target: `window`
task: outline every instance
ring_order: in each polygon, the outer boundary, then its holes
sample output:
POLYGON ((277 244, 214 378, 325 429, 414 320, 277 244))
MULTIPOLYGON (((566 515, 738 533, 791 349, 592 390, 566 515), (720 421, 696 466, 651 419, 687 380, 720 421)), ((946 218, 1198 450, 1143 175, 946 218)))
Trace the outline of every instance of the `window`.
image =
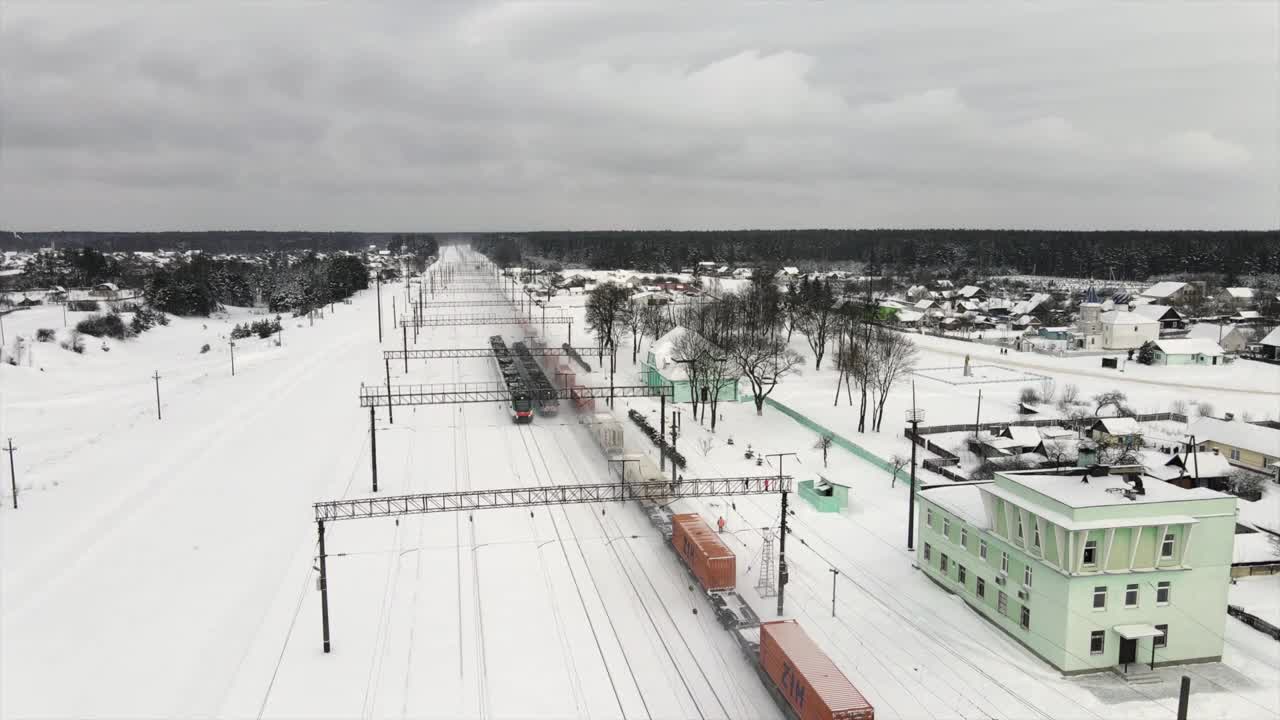
POLYGON ((924 557, 926 561, 931 560, 931 547, 929 543, 924 543, 924 557))
POLYGON ((949 568, 949 561, 948 556, 942 552, 940 560, 940 569, 945 576, 948 572, 949 568))
POLYGON ((1022 542, 1024 536, 1023 533, 1023 526, 1022 519, 1020 511, 1016 511, 1018 512, 1017 521, 1017 541, 1022 542))
POLYGON ((960 544, 967 549, 967 527, 962 526, 960 532, 960 544))
POLYGON ((1105 645, 1105 631, 1092 631, 1090 634, 1090 655, 1100 655, 1104 653, 1105 645))
POLYGON ((1020 612, 1020 625, 1023 630, 1029 630, 1030 620, 1030 608, 1023 606, 1020 612))
POLYGON ((1156 600, 1158 605, 1166 605, 1170 602, 1171 586, 1171 581, 1160 581, 1157 585, 1157 595, 1156 600))
POLYGON ((1002 551, 1001 556, 1001 571, 1007 574, 1009 564, 1009 560, 1007 552, 1002 551))
POLYGON ((1083 556, 1083 565, 1096 565, 1096 556, 1097 542, 1089 539, 1085 544, 1083 556))
POLYGON ((1024 568, 1024 586, 1028 588, 1032 587, 1033 569, 1031 565, 1026 565, 1024 568))
POLYGON ((987 544, 985 540, 979 540, 979 555, 983 560, 987 559, 987 544))
POLYGON ((979 598, 985 599, 985 580, 979 576, 976 580, 976 593, 979 598))
POLYGON ((1161 648, 1166 647, 1168 635, 1168 624, 1158 624, 1154 626, 1161 634, 1157 636, 1153 637, 1153 643, 1155 648, 1161 648))
POLYGON ((1240 456, 1241 454, 1239 449, 1234 449, 1234 448, 1229 451, 1229 455, 1230 459, 1235 460, 1240 460, 1240 456))
POLYGON ((1139 589, 1139 585, 1135 584, 1130 584, 1126 586, 1125 597, 1125 607, 1130 608, 1134 608, 1138 606, 1139 589))
POLYGON ((1033 526, 1033 546, 1040 549, 1041 543, 1041 537, 1038 525, 1038 523, 1033 526))
POLYGON ((1173 533, 1166 533, 1163 540, 1161 550, 1161 557, 1167 559, 1173 557, 1174 553, 1175 538, 1173 533))
POLYGON ((967 575, 966 568, 962 565, 957 564, 958 580, 962 585, 966 583, 967 575))
POLYGON ((950 524, 949 519, 944 517, 942 523, 942 533, 949 538, 950 524))
POLYGON ((1002 591, 998 591, 998 597, 997 608, 999 613, 1003 615, 1007 615, 1007 595, 1002 591))
POLYGON ((933 528, 933 515, 931 509, 926 509, 926 523, 929 527, 933 528))
POLYGON ((1104 586, 1095 586, 1093 593, 1093 600, 1092 607, 1095 609, 1105 610, 1106 606, 1107 592, 1107 588, 1104 586))

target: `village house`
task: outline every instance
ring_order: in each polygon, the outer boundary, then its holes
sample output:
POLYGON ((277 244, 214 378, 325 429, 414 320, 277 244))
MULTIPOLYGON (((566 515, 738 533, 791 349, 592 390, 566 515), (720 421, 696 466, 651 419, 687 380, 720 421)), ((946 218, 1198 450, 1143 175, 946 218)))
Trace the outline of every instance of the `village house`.
POLYGON ((1233 464, 1261 472, 1272 473, 1271 464, 1280 461, 1280 430, 1233 419, 1228 420, 1201 416, 1189 424, 1188 436, 1195 441, 1197 449, 1202 452, 1217 450, 1233 464))
POLYGON ((1253 305, 1256 301, 1256 292, 1251 288, 1236 287, 1232 288, 1225 288, 1214 298, 1221 303, 1235 307, 1241 307, 1253 305))
POLYGON ((1203 284, 1172 281, 1163 281, 1156 284, 1140 293, 1139 297, 1148 299, 1152 303, 1172 305, 1181 305, 1193 302, 1201 296, 1202 292, 1199 286, 1203 284))
POLYGON ((100 283, 92 288, 89 292, 89 296, 102 299, 117 299, 119 296, 119 287, 114 283, 100 283))
POLYGON ((1097 419, 1089 428, 1089 435, 1096 442, 1100 444, 1115 442, 1124 447, 1134 448, 1141 445, 1141 429, 1137 421, 1131 417, 1110 417, 1097 419))
POLYGON ((1280 327, 1276 327, 1260 340, 1261 352, 1262 356, 1273 360, 1280 360, 1280 327))
POLYGON ((1233 469, 1225 457, 1215 452, 1198 452, 1176 453, 1166 459, 1160 456, 1146 468, 1148 475, 1185 488, 1204 487, 1224 492, 1228 490, 1233 469))
POLYGON ((1215 341, 1224 352, 1233 353, 1243 352, 1249 341, 1237 325, 1229 324, 1197 323, 1189 328, 1186 339, 1201 339, 1215 341))
POLYGON ((1123 350, 1140 348, 1145 342, 1158 340, 1160 327, 1159 321, 1131 312, 1114 311, 1102 313, 1099 319, 1101 324, 1101 347, 1108 350, 1123 350))
POLYGON ((1223 350, 1214 341, 1206 339, 1161 339, 1155 341, 1155 350, 1152 365, 1217 365, 1222 364, 1224 357, 1223 350))
POLYGON ((1130 312, 1159 322, 1161 332, 1182 330, 1185 326, 1185 316, 1171 306, 1155 304, 1136 305, 1130 312))
MULTIPOLYGON (((695 390, 703 401, 709 399, 712 389, 707 386, 694 388, 686 369, 686 364, 679 362, 675 354, 677 345, 684 335, 693 331, 683 327, 675 327, 651 344, 646 360, 642 363, 641 376, 643 383, 651 387, 665 386, 673 388, 673 402, 692 402, 695 390)), ((739 401, 738 384, 739 377, 725 378, 715 390, 719 400, 734 402, 739 401)))

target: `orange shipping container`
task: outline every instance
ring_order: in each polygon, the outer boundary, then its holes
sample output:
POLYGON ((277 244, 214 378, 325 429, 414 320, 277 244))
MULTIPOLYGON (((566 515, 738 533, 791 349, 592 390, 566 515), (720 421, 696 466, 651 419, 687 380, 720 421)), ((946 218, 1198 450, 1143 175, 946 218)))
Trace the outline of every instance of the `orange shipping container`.
POLYGON ((874 708, 794 620, 763 623, 760 627, 760 661, 763 668, 801 720, 874 720, 874 708))
POLYGON ((677 514, 672 516, 672 542, 676 551, 684 560, 702 586, 708 591, 733 589, 736 585, 736 557, 720 540, 698 514, 677 514))

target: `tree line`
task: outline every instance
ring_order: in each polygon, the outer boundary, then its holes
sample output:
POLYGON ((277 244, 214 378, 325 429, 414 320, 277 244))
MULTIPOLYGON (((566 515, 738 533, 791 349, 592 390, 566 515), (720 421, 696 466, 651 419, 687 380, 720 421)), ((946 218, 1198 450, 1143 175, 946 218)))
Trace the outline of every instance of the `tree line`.
POLYGON ((311 250, 320 252, 361 251, 370 245, 389 246, 393 243, 436 242, 436 235, 429 233, 395 233, 276 231, 237 230, 225 231, 92 232, 88 231, 24 232, 0 231, 0 249, 32 251, 47 247, 90 248, 105 252, 147 252, 161 250, 199 250, 207 253, 250 254, 277 252, 299 252, 311 250))
POLYGON ((369 271, 361 257, 346 255, 321 257, 311 254, 295 261, 280 255, 262 266, 237 260, 218 260, 201 256, 155 268, 143 283, 143 297, 152 308, 178 315, 208 315, 225 305, 244 306, 264 304, 273 312, 290 312, 299 315, 331 303, 341 301, 368 287, 369 271))
POLYGON ((630 289, 613 283, 600 284, 587 295, 586 312, 587 328, 595 335, 600 354, 609 353, 611 378, 616 366, 616 355, 625 337, 630 336, 633 365, 644 337, 656 340, 677 326, 686 329, 672 340, 671 359, 683 367, 690 384, 693 415, 709 412, 712 431, 716 426, 720 389, 744 380, 748 383, 757 414, 762 414, 765 401, 784 377, 798 371, 807 358, 790 347, 794 331, 804 335, 812 351, 815 369, 820 369, 825 354, 834 345, 838 372, 834 404, 839 405, 842 388, 850 406, 854 406, 853 392, 858 392, 858 432, 880 431, 890 390, 910 374, 918 357, 914 343, 904 334, 880 325, 875 304, 861 301, 837 301, 831 285, 822 281, 803 281, 783 291, 772 281, 753 282, 741 290, 677 307, 633 302, 630 289))
POLYGON ((1080 231, 927 229, 917 230, 867 229, 827 230, 636 231, 546 232, 482 236, 473 240, 473 246, 504 266, 519 263, 523 258, 600 268, 623 268, 677 271, 705 260, 736 266, 795 264, 825 267, 844 262, 858 263, 872 273, 906 274, 923 268, 956 277, 1020 272, 1029 274, 1142 280, 1159 274, 1224 271, 1236 276, 1270 273, 1280 266, 1280 231, 1080 231))

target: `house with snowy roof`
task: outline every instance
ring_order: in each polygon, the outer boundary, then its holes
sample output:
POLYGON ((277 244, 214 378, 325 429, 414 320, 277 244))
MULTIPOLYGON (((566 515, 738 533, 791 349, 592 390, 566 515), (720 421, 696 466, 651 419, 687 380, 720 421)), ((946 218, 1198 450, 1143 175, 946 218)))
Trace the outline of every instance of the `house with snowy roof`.
POLYGON ((1185 488, 1200 487, 1226 492, 1229 487, 1233 468, 1225 457, 1216 452, 1198 452, 1176 453, 1167 458, 1153 453, 1147 455, 1158 455, 1154 461, 1150 457, 1146 463, 1148 475, 1185 488))
POLYGON ((1153 365, 1218 365, 1223 363, 1224 353, 1217 343, 1208 339, 1187 339, 1161 339, 1154 341, 1155 347, 1153 365))
POLYGON ((985 290, 980 287, 972 285, 966 285, 957 292, 957 295, 969 300, 980 301, 987 299, 987 294, 985 290))
POLYGON ((1103 443, 1110 441, 1118 441, 1122 446, 1133 447, 1141 444, 1141 429, 1136 419, 1129 417, 1108 417, 1097 419, 1089 428, 1090 437, 1096 442, 1103 443))
POLYGON ((1197 323, 1189 328, 1186 337, 1188 339, 1201 339, 1214 341, 1224 352, 1235 353, 1243 351, 1248 343, 1248 339, 1237 325, 1231 324, 1197 323))
POLYGON ((1269 466, 1280 461, 1280 430, 1265 426, 1232 419, 1228 420, 1209 417, 1199 417, 1188 425, 1188 436, 1195 441, 1197 449, 1202 452, 1217 451, 1233 464, 1261 472, 1275 472, 1269 466))
POLYGON ((1109 669, 1142 672, 1161 665, 1218 660, 1222 655, 1237 503, 1234 497, 1205 488, 1185 488, 1143 476, 1142 466, 1098 467, 996 473, 992 481, 933 485, 919 490, 919 529, 916 562, 922 572, 1057 670, 1070 675, 1109 669))
POLYGON ((1262 349, 1263 356, 1274 360, 1280 360, 1280 326, 1271 330, 1259 343, 1262 349))
POLYGON ((1254 304, 1257 300, 1257 296, 1253 288, 1234 287, 1232 288, 1225 288, 1214 298, 1220 302, 1236 307, 1247 306, 1254 304))
POLYGON ((1196 286, 1190 283, 1174 281, 1162 281, 1143 291, 1139 297, 1147 298, 1152 302, 1166 304, 1184 304, 1192 301, 1198 296, 1198 290, 1196 286))
MULTIPOLYGON (((642 363, 641 378, 643 383, 652 387, 664 386, 673 387, 673 402, 692 402, 696 390, 703 401, 710 398, 711 388, 708 383, 702 382, 700 387, 695 388, 687 369, 688 364, 681 361, 680 346, 686 335, 698 338, 697 333, 681 325, 669 331, 650 345, 646 360, 642 363)), ((715 391, 719 401, 739 401, 738 382, 739 378, 735 376, 721 380, 715 391)), ((712 353, 717 351, 708 343, 712 353)))
POLYGON ((1185 316, 1177 310, 1171 306, 1152 303, 1133 307, 1131 312, 1144 317, 1155 320, 1160 323, 1160 331, 1179 330, 1185 327, 1185 316))
POLYGON ((1139 348, 1146 342, 1158 339, 1160 328, 1159 321, 1146 316, 1124 311, 1102 312, 1099 318, 1101 326, 1101 347, 1110 350, 1122 350, 1139 348))

